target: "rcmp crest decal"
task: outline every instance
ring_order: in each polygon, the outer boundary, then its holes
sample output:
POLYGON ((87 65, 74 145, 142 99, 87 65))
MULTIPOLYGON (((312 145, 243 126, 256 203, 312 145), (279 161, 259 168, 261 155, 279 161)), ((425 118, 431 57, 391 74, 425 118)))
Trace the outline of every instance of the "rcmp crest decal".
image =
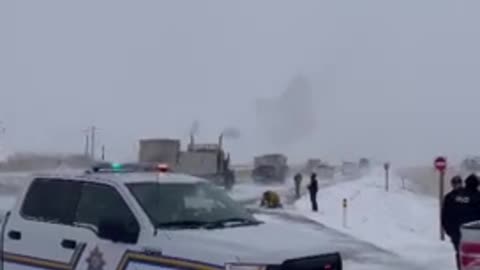
POLYGON ((99 247, 95 247, 90 253, 89 257, 86 259, 87 263, 87 270, 104 270, 104 267, 106 263, 103 258, 103 253, 97 248, 99 247))

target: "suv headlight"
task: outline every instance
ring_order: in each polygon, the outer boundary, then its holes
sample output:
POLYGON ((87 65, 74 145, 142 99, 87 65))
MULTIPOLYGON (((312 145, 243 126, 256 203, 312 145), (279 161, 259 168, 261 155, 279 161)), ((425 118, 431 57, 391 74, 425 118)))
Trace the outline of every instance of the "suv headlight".
POLYGON ((226 270, 265 270, 268 268, 264 265, 256 264, 238 263, 229 263, 231 264, 226 264, 225 267, 226 270))

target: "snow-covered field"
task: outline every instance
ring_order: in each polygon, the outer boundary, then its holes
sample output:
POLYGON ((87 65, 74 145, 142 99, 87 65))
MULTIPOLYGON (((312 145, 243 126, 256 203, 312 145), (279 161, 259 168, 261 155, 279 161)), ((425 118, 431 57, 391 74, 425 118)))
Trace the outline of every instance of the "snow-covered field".
POLYGON ((444 242, 439 240, 439 209, 438 202, 434 198, 420 195, 405 189, 401 178, 392 175, 390 181, 390 188, 388 193, 385 189, 384 170, 375 170, 371 174, 353 182, 342 183, 322 189, 318 192, 319 213, 311 213, 309 197, 304 197, 294 205, 295 212, 339 231, 368 242, 399 255, 411 261, 425 269, 446 270, 455 269, 453 249, 448 240, 444 242), (348 201, 346 212, 346 220, 344 224, 342 202, 345 197, 348 201))

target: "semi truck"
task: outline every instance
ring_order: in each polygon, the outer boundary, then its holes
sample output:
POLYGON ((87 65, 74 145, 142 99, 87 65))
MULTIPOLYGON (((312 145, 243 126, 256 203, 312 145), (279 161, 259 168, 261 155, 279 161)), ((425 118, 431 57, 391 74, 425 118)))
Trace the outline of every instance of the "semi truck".
POLYGON ((285 155, 277 153, 273 153, 271 154, 266 154, 259 156, 254 157, 254 168, 251 175, 254 182, 261 183, 281 183, 285 182, 289 168, 287 162, 287 158, 285 155))
POLYGON ((186 150, 182 150, 180 140, 164 138, 160 139, 146 139, 140 140, 140 144, 139 157, 138 161, 142 163, 157 162, 165 163, 175 171, 180 173, 184 173, 208 179, 218 185, 221 185, 228 189, 232 188, 235 182, 235 174, 230 164, 230 154, 225 152, 223 148, 223 135, 219 135, 218 143, 196 143, 193 135, 191 135, 189 143, 186 150))

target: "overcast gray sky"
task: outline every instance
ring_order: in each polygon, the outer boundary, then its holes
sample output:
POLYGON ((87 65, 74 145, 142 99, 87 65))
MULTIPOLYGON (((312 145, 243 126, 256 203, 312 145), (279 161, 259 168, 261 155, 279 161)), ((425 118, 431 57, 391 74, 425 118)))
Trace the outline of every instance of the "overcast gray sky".
MULTIPOLYGON (((295 158, 318 155, 336 159, 366 156, 403 163, 429 162, 434 154, 443 153, 454 159, 480 152, 479 136, 480 64, 479 1, 424 0, 398 1, 243 0, 239 1, 176 0, 128 1, 119 0, 69 1, 0 1, 0 118, 8 130, 3 139, 10 149, 41 151, 83 151, 83 129, 92 123, 99 127, 99 143, 105 143, 111 159, 132 159, 136 157, 136 140, 141 137, 165 136, 186 138, 193 119, 199 121, 201 139, 213 141, 223 128, 233 126, 241 128, 242 138, 227 143, 234 160, 243 161, 262 151, 285 151, 295 158), (280 147, 269 144, 262 131, 255 128, 255 99, 279 96, 298 73, 308 77, 312 85, 317 119, 315 132, 290 144, 280 147)), ((288 127, 298 127, 297 123, 284 123, 288 127)))

